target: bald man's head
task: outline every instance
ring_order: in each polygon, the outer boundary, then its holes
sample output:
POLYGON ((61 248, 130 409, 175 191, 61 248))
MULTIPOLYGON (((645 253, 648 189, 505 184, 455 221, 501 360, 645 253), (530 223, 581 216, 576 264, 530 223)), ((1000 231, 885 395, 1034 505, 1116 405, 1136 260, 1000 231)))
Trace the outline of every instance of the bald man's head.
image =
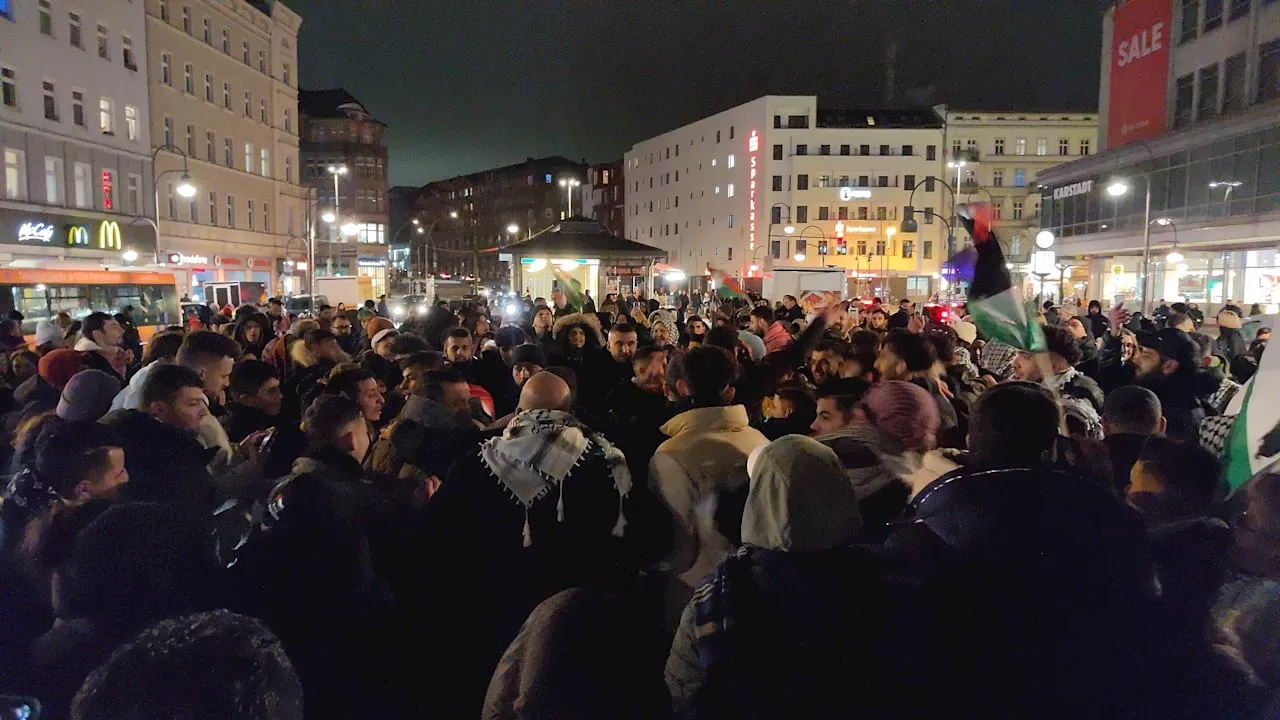
POLYGON ((537 410, 569 410, 572 404, 570 388, 564 380, 553 373, 543 371, 535 374, 526 382, 522 389, 519 405, 520 411, 537 410))

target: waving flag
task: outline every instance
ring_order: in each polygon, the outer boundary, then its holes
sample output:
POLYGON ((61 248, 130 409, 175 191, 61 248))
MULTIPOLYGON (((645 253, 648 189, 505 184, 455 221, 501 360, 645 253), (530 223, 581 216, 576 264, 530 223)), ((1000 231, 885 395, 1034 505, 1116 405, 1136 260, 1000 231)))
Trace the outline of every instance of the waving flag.
POLYGON ((974 240, 976 256, 968 297, 967 307, 975 323, 984 336, 1030 352, 1045 352, 1046 346, 1042 329, 1027 312, 1020 290, 1014 287, 1000 245, 990 226, 991 210, 987 203, 968 205, 960 211, 960 220, 974 240))
POLYGON ((720 297, 747 298, 746 294, 735 280, 718 270, 711 270, 711 278, 713 285, 720 297))
POLYGON ((566 295, 566 306, 573 308, 580 313, 585 306, 585 296, 580 282, 576 279, 557 266, 554 271, 554 275, 559 281, 560 290, 566 295))
MULTIPOLYGON (((1280 392, 1280 352, 1273 351, 1270 355, 1264 353, 1257 372, 1246 386, 1229 404, 1224 414, 1235 415, 1235 420, 1227 437, 1223 471, 1227 488, 1233 491, 1243 486, 1256 474, 1268 469, 1275 471, 1276 462, 1280 462, 1280 403, 1273 402, 1280 392)), ((1270 324, 1274 324, 1274 316, 1268 319, 1270 324)))

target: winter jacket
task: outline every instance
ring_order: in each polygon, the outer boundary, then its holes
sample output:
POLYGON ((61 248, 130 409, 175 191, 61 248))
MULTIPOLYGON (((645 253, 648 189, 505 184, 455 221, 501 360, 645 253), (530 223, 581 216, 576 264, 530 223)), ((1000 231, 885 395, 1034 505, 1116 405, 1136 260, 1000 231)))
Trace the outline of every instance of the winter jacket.
POLYGON ((97 369, 114 375, 124 384, 127 367, 124 361, 124 355, 122 351, 117 350, 109 355, 90 339, 82 337, 75 345, 73 349, 85 353, 84 361, 86 369, 97 369))
POLYGON ((1120 497, 1125 495, 1130 482, 1131 469, 1136 463, 1149 436, 1139 434, 1127 433, 1107 434, 1103 441, 1108 451, 1113 471, 1113 482, 1120 497))
POLYGON ((226 414, 219 420, 230 442, 239 443, 253 433, 269 429, 275 425, 277 417, 268 415, 259 409, 234 402, 227 403, 226 414))
POLYGON ((670 512, 674 526, 674 546, 660 569, 677 576, 667 618, 673 627, 693 591, 718 563, 739 545, 741 513, 749 483, 745 462, 752 451, 768 442, 764 435, 750 427, 746 410, 741 404, 722 407, 694 408, 677 414, 660 428, 670 438, 660 445, 650 461, 649 483, 670 512))
POLYGON ((1161 402, 1162 413, 1166 420, 1166 435, 1177 440, 1194 440, 1198 438, 1199 428, 1206 415, 1207 400, 1200 399, 1210 397, 1218 385, 1208 373, 1198 369, 1190 372, 1181 371, 1172 375, 1154 374, 1135 378, 1133 383, 1145 387, 1155 393, 1161 402))
POLYGON ((766 330, 763 340, 767 353, 780 351, 785 349, 794 342, 788 327, 781 322, 775 320, 766 330))
POLYGON ((1225 358, 1228 364, 1236 355, 1246 355, 1248 346, 1239 329, 1219 326, 1219 333, 1216 343, 1217 352, 1225 358))

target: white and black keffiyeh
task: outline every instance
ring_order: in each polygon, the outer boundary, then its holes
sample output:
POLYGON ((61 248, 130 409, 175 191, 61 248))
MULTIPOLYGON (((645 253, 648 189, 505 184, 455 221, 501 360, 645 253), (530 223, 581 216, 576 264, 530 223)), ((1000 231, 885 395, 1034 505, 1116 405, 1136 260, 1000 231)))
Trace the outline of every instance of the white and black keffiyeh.
MULTIPOLYGON (((480 456, 483 463, 505 488, 526 510, 524 543, 527 547, 531 541, 527 512, 534 502, 544 496, 552 486, 559 486, 595 445, 602 453, 620 498, 626 498, 633 486, 625 456, 606 439, 580 423, 570 412, 557 410, 532 410, 519 413, 513 418, 501 437, 492 438, 481 445, 480 456)), ((613 532, 615 536, 622 536, 626 521, 620 505, 618 519, 613 532)), ((562 492, 557 507, 557 519, 563 522, 564 502, 562 492)))

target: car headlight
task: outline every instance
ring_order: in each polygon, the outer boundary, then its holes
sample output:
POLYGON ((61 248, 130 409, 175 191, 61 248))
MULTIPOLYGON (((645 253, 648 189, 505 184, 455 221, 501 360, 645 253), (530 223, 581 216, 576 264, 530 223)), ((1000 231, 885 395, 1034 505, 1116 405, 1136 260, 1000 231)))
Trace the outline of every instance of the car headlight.
POLYGON ((397 318, 405 316, 405 308, 401 306, 397 306, 392 309, 392 315, 397 318))
POLYGON ((428 306, 425 304, 418 305, 416 310, 417 314, 422 315, 426 314, 428 310, 428 306))
POLYGON ((508 304, 505 308, 505 312, 506 316, 511 317, 515 317, 518 311, 516 304, 508 304))

